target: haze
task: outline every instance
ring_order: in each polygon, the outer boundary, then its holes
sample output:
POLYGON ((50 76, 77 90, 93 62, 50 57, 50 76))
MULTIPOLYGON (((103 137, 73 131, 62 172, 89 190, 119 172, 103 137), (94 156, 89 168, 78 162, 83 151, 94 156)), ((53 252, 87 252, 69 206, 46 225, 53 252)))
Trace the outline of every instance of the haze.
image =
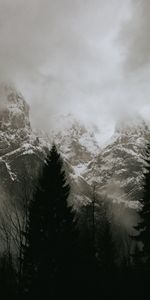
POLYGON ((150 90, 149 78, 150 74, 150 40, 149 36, 150 26, 150 1, 142 0, 72 0, 0 0, 0 81, 12 81, 23 94, 31 107, 32 124, 36 127, 48 131, 52 124, 53 115, 73 113, 88 123, 95 123, 102 130, 112 129, 118 120, 128 117, 132 118, 138 114, 149 120, 150 114, 150 102, 149 98, 150 90))

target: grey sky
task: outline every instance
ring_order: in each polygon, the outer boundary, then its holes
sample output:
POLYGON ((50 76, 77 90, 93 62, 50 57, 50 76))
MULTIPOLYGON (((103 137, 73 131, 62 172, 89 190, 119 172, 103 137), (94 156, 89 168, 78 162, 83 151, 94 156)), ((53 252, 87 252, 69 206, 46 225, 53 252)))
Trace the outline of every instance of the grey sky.
POLYGON ((74 112, 82 119, 95 122, 99 126, 109 121, 111 126, 119 119, 125 116, 140 113, 147 117, 150 117, 150 102, 149 98, 150 90, 149 78, 150 72, 150 40, 149 36, 150 26, 150 0, 39 0, 0 0, 0 81, 13 81, 26 97, 31 106, 33 124, 47 130, 51 125, 52 114, 74 112))

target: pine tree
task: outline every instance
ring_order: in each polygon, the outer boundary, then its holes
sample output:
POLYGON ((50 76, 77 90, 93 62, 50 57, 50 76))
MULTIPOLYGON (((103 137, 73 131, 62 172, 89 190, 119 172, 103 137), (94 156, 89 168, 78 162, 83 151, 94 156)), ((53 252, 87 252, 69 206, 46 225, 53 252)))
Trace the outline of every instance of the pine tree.
POLYGON ((68 206, 67 201, 69 194, 70 188, 66 181, 65 171, 63 169, 63 164, 55 146, 53 146, 48 157, 47 158, 33 199, 30 203, 29 210, 29 216, 25 236, 26 243, 24 247, 23 270, 23 284, 25 293, 31 297, 42 294, 42 296, 52 292, 52 288, 60 281, 67 280, 73 275, 73 262, 75 265, 75 248, 77 237, 77 233, 74 213, 73 213, 71 208, 68 206))
POLYGON ((98 260, 99 266, 101 273, 109 274, 114 272, 115 268, 115 262, 116 258, 115 251, 115 245, 112 234, 111 218, 108 213, 108 204, 101 200, 99 206, 99 211, 101 211, 101 222, 99 226, 98 231, 97 246, 98 260))
POLYGON ((145 161, 147 164, 147 166, 144 178, 144 187, 143 196, 141 200, 141 208, 139 212, 140 220, 140 221, 136 227, 135 228, 137 231, 137 235, 133 237, 137 242, 141 242, 143 246, 142 250, 140 251, 139 252, 139 259, 142 259, 143 263, 144 263, 146 268, 150 270, 150 145, 148 145, 147 150, 147 157, 145 160, 145 161))
POLYGON ((108 215, 107 206, 105 201, 99 198, 99 194, 95 192, 95 186, 92 192, 91 197, 91 201, 85 205, 81 208, 79 222, 80 220, 81 236, 81 271, 78 275, 82 274, 82 284, 86 285, 87 295, 92 291, 92 295, 99 293, 99 287, 101 287, 101 294, 102 298, 108 295, 110 290, 111 294, 111 287, 114 288, 111 285, 114 279, 115 269, 115 251, 114 242, 112 237, 111 224, 108 215))
MULTIPOLYGON (((85 257, 87 265, 87 269, 91 269, 90 272, 93 268, 93 272, 95 272, 96 277, 98 272, 101 274, 113 272, 115 267, 115 251, 114 242, 112 236, 111 223, 107 211, 107 207, 106 203, 102 199, 98 199, 98 195, 95 194, 95 187, 92 194, 91 200, 88 204, 82 207, 80 214, 80 226, 82 234, 81 238, 81 242, 83 242, 83 251, 85 251, 85 244, 87 249, 85 257)), ((87 270, 87 274, 88 274, 88 270, 87 270)))

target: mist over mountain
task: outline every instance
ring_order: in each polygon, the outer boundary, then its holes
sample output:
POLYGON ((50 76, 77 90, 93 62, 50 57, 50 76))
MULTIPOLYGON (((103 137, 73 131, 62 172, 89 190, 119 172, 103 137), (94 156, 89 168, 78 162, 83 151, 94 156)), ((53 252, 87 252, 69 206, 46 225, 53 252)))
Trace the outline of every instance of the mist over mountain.
POLYGON ((26 188, 32 191, 38 177, 45 158, 52 144, 55 143, 64 161, 67 177, 71 187, 71 192, 68 201, 78 213, 82 207, 90 204, 92 200, 94 187, 96 194, 96 198, 99 203, 103 200, 108 203, 109 211, 112 221, 112 228, 114 236, 118 244, 118 248, 124 256, 127 246, 130 232, 134 232, 133 228, 136 224, 138 219, 139 202, 143 193, 143 172, 146 166, 145 159, 145 152, 146 146, 150 139, 150 130, 146 123, 140 118, 119 122, 116 127, 115 132, 107 142, 101 144, 97 138, 97 129, 92 125, 87 126, 80 120, 71 115, 61 116, 57 119, 58 125, 55 129, 52 127, 48 136, 40 131, 39 135, 32 130, 30 123, 30 110, 28 105, 22 95, 12 86, 2 84, 0 90, 0 102, 2 106, 0 117, 0 169, 1 181, 0 185, 1 195, 1 211, 6 202, 11 205, 14 201, 19 208, 24 197, 26 188))
POLYGON ((150 73, 150 44, 149 40, 150 24, 150 1, 146 0, 86 0, 29 0, 0 0, 0 283, 1 297, 8 300, 12 298, 23 300, 47 298, 54 299, 69 295, 69 299, 81 297, 80 288, 83 292, 83 298, 95 299, 96 292, 103 299, 112 298, 127 299, 132 294, 132 298, 143 298, 149 288, 147 280, 150 269, 150 105, 149 97, 150 93, 149 77, 150 73))
MULTIPOLYGON (((122 201, 132 206, 138 201, 137 197, 140 197, 139 190, 136 190, 136 186, 141 187, 142 177, 142 173, 144 165, 144 158, 145 144, 149 141, 150 135, 149 128, 142 119, 128 120, 127 122, 123 121, 117 124, 114 135, 112 135, 106 145, 100 145, 97 136, 97 131, 94 126, 87 126, 81 121, 76 119, 73 115, 61 116, 58 119, 58 124, 57 128, 50 130, 51 134, 47 138, 44 136, 39 138, 33 131, 30 124, 29 115, 29 107, 21 94, 13 87, 9 85, 1 85, 0 92, 0 102, 2 106, 0 118, 0 133, 1 145, 0 149, 1 159, 1 163, 4 167, 7 175, 12 181, 19 180, 17 173, 25 169, 26 161, 30 160, 34 162, 37 158, 37 162, 43 159, 45 151, 52 143, 56 144, 58 148, 70 169, 71 177, 77 180, 82 178, 87 183, 92 186, 95 181, 98 186, 98 190, 103 193, 106 193, 109 198, 109 189, 113 201, 122 201), (111 191, 117 192, 117 183, 120 187, 119 193, 113 195, 111 191), (19 170, 17 170, 17 164, 19 164, 19 170)), ((33 167, 28 164, 29 167, 27 171, 32 173, 33 167)))
POLYGON ((21 94, 13 87, 9 85, 4 84, 0 86, 0 102, 2 106, 0 117, 0 172, 1 180, 0 187, 1 191, 4 196, 4 202, 8 197, 9 201, 13 201, 13 198, 17 198, 16 203, 17 201, 21 202, 20 196, 21 190, 26 184, 27 181, 32 184, 34 180, 34 177, 37 177, 39 168, 43 163, 44 158, 47 147, 46 142, 42 139, 38 138, 31 128, 29 117, 29 106, 26 102, 21 94))

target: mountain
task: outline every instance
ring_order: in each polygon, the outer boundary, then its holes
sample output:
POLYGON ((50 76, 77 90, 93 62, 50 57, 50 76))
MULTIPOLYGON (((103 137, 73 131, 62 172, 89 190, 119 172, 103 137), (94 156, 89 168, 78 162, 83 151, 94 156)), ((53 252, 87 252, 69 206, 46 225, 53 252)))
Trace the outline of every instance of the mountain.
MULTIPOLYGON (((45 141, 34 134, 34 132, 32 131, 29 119, 29 107, 20 92, 17 91, 13 86, 4 84, 0 86, 0 176, 1 180, 0 184, 1 196, 1 202, 6 199, 15 200, 17 204, 16 198, 21 198, 22 198, 22 191, 24 191, 26 186, 28 186, 33 183, 35 177, 38 175, 39 169, 43 163, 44 157, 46 153, 47 147, 45 141)), ((18 199, 18 202, 22 200, 18 199)))
POLYGON ((145 160, 145 153, 146 145, 150 140, 150 130, 144 121, 139 118, 117 124, 114 135, 111 138, 108 145, 102 148, 98 143, 91 127, 87 128, 72 118, 68 118, 67 126, 54 135, 53 139, 56 143, 64 158, 66 163, 67 170, 70 176, 70 181, 72 189, 72 202, 77 210, 91 201, 93 194, 93 189, 95 189, 95 195, 98 201, 104 200, 108 203, 110 219, 112 223, 112 227, 114 238, 117 242, 118 246, 118 251, 121 252, 122 258, 132 251, 128 246, 134 247, 130 240, 129 235, 134 233, 133 226, 137 225, 139 204, 139 200, 142 196, 143 188, 143 173, 146 166, 145 160))
POLYGON ((71 187, 71 193, 70 200, 76 210, 79 210, 81 206, 82 206, 89 202, 91 197, 91 185, 87 182, 87 178, 84 177, 84 173, 87 171, 89 164, 93 161, 100 151, 100 147, 96 138, 93 127, 85 125, 81 120, 77 120, 74 116, 70 114, 66 116, 59 116, 59 125, 51 134, 51 143, 54 142, 57 146, 64 160, 66 169, 71 187))
POLYGON ((133 121, 125 123, 117 124, 115 132, 109 143, 90 164, 88 169, 84 176, 89 184, 95 184, 99 201, 102 197, 108 203, 109 209, 109 214, 112 221, 113 234, 118 244, 119 256, 126 256, 131 251, 134 245, 128 235, 135 234, 133 227, 137 224, 138 218, 139 201, 142 196, 143 190, 143 173, 146 167, 145 158, 146 154, 145 152, 147 143, 150 141, 150 130, 143 120, 133 121))
POLYGON ((21 94, 11 85, 2 84, 4 85, 0 85, 0 176, 1 180, 0 184, 1 196, 1 201, 7 199, 11 200, 15 199, 16 203, 20 202, 22 197, 22 191, 24 191, 26 186, 30 188, 37 177, 40 169, 44 161, 45 156, 52 143, 55 142, 64 160, 68 175, 68 178, 72 187, 72 194, 71 198, 76 209, 80 207, 87 197, 88 200, 90 187, 83 178, 82 174, 89 164, 99 152, 99 146, 94 135, 94 131, 90 128, 86 128, 81 121, 77 121, 72 115, 60 117, 59 124, 59 128, 55 128, 54 132, 51 132, 49 141, 47 142, 45 138, 38 137, 33 131, 30 124, 29 115, 29 106, 21 94))
MULTIPOLYGON (((76 207, 84 202, 89 201, 91 190, 91 186, 96 185, 97 193, 114 202, 121 202, 130 207, 137 207, 139 198, 142 192, 142 178, 144 163, 144 159, 145 143, 149 140, 150 136, 149 129, 143 121, 122 123, 116 126, 116 131, 106 147, 101 148, 96 138, 93 127, 84 124, 71 115, 59 117, 59 125, 50 135, 50 143, 55 142, 65 161, 72 187, 75 200, 74 201, 76 207)), ((1 189, 8 191, 12 189, 12 185, 20 184, 20 178, 33 178, 37 176, 39 167, 49 147, 44 138, 39 138, 33 131, 30 124, 29 115, 29 107, 21 94, 13 87, 9 85, 0 85, 0 155, 1 189)))
MULTIPOLYGON (((104 148, 93 163, 93 169, 95 170, 95 174, 94 178, 93 178, 98 185, 99 192, 107 194, 107 198, 112 199, 113 202, 121 202, 129 207, 133 207, 137 208, 138 202, 142 195, 143 173, 145 165, 145 152, 147 143, 150 141, 150 130, 144 121, 133 123, 129 123, 122 125, 116 127, 116 131, 109 144, 109 145, 104 148), (99 166, 97 171, 96 166, 99 166)), ((90 183, 91 178, 87 179, 90 183)))
POLYGON ((63 128, 61 123, 61 129, 57 129, 51 134, 51 138, 57 145, 65 161, 71 178, 75 181, 90 187, 95 186, 100 197, 104 197, 112 203, 118 203, 134 209, 138 209, 138 202, 142 195, 143 173, 145 165, 145 148, 150 139, 150 130, 144 121, 140 119, 128 120, 127 122, 123 121, 117 124, 114 134, 109 141, 108 145, 102 148, 99 144, 97 140, 92 126, 85 126, 70 115, 60 119, 60 121, 67 124, 63 128))
POLYGON ((52 130, 48 141, 34 133, 31 127, 29 117, 29 107, 22 95, 13 87, 9 85, 0 85, 0 177, 1 205, 7 200, 14 202, 18 205, 22 203, 22 198, 30 196, 36 179, 42 166, 50 145, 54 142, 57 146, 64 160, 65 164, 66 173, 71 186, 71 193, 69 202, 73 204, 76 211, 80 211, 80 208, 90 203, 93 196, 93 189, 98 202, 102 199, 108 202, 109 211, 109 215, 112 222, 112 228, 114 235, 118 243, 118 249, 124 248, 126 252, 128 251, 129 237, 138 219, 139 200, 142 196, 143 176, 143 171, 145 167, 145 151, 146 145, 150 140, 150 129, 141 119, 118 123, 115 132, 105 147, 100 144, 95 133, 95 128, 91 125, 85 125, 82 121, 77 119, 71 115, 57 117, 57 126, 52 130))

